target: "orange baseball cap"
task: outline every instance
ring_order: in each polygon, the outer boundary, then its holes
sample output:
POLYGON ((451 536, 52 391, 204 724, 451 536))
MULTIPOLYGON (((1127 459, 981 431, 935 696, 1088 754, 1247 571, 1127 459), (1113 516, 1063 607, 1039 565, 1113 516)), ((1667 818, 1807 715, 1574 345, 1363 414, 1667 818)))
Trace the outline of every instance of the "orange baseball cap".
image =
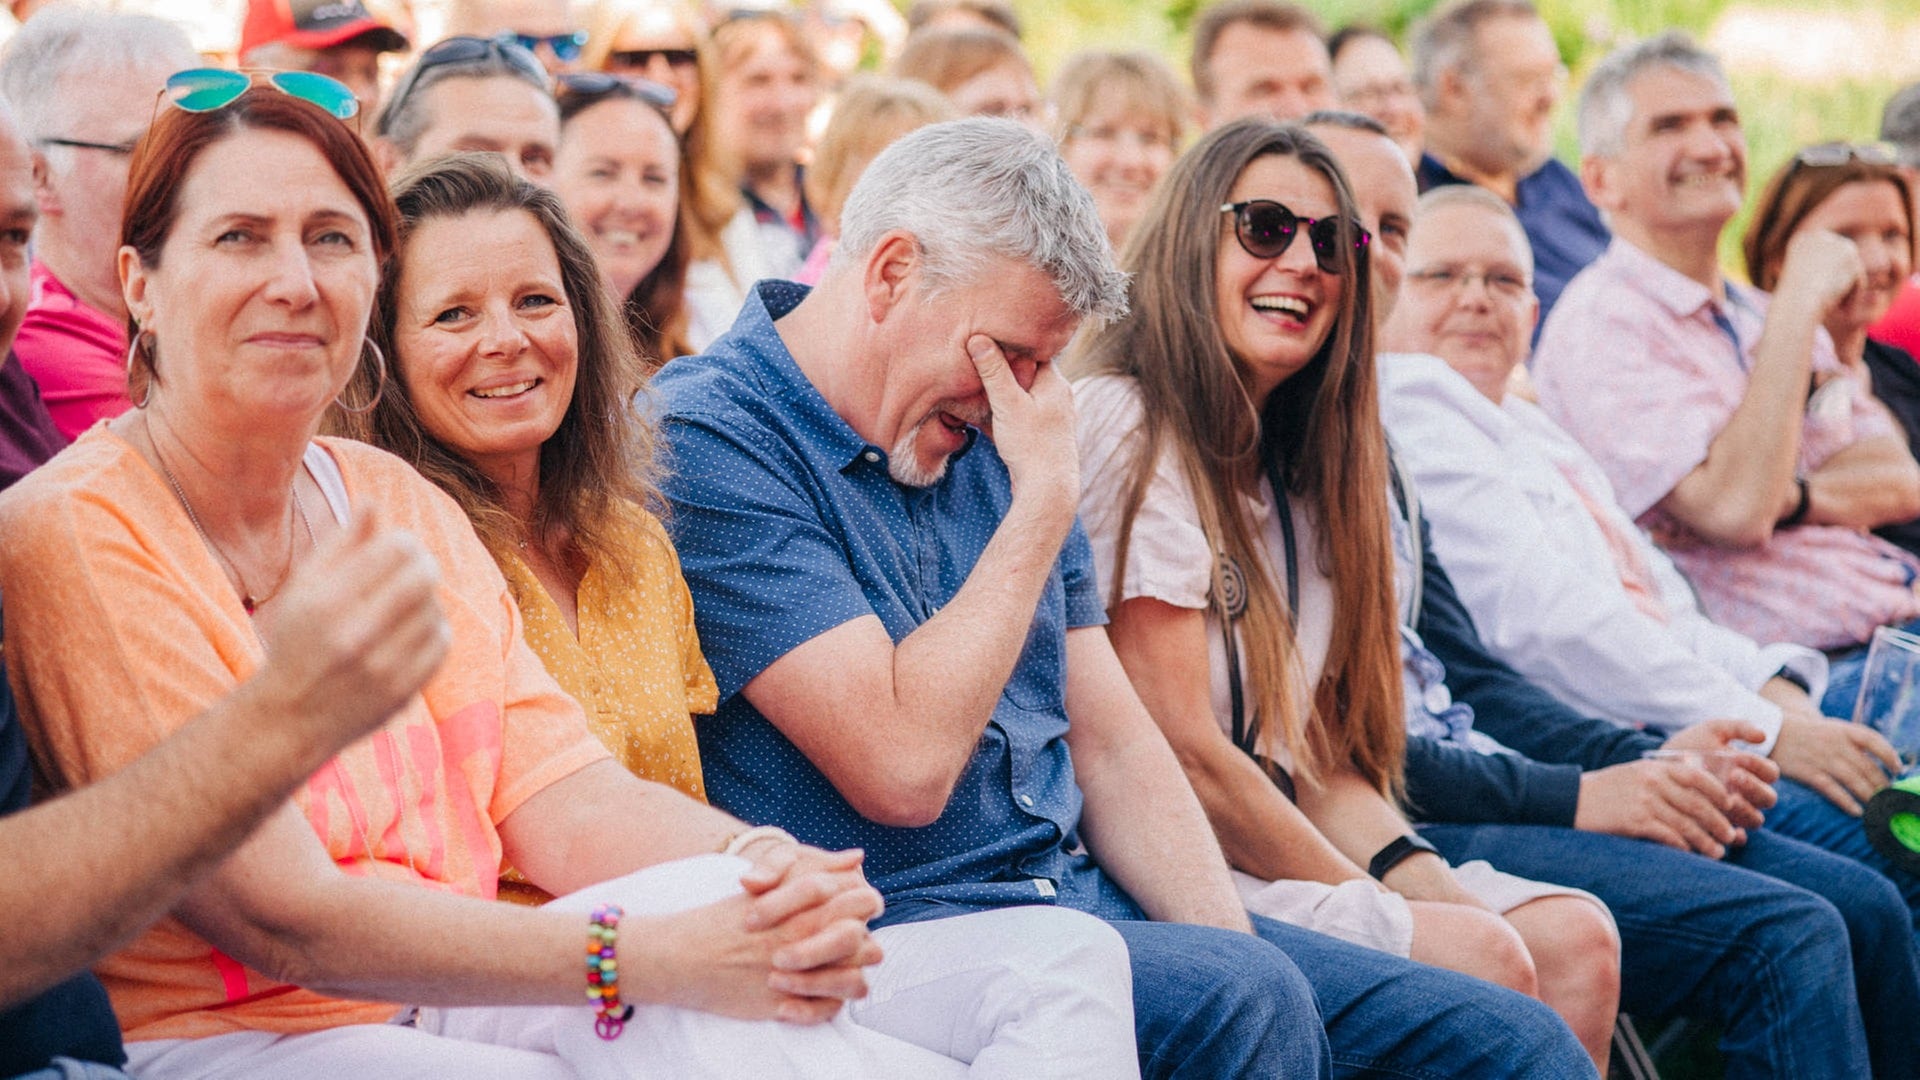
POLYGON ((397 30, 374 17, 359 0, 249 0, 240 43, 240 52, 243 56, 257 46, 278 43, 301 49, 320 50, 344 43, 363 39, 379 51, 401 51, 409 46, 406 37, 397 30))

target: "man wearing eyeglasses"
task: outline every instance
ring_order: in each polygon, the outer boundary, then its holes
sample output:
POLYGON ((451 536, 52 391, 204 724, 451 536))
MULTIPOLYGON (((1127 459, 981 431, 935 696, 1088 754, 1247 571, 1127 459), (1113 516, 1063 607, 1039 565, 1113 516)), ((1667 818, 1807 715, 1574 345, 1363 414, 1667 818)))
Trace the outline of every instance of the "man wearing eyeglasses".
POLYGON ((172 72, 198 64, 198 56, 176 25, 149 17, 63 6, 39 13, 12 38, 0 58, 0 94, 10 103, 33 150, 33 186, 40 217, 34 236, 30 305, 15 348, 25 371, 39 384, 54 422, 67 439, 127 409, 125 364, 127 316, 117 276, 116 256, 131 150, 151 119, 160 85, 172 72))
POLYGON ((1421 191, 1445 184, 1474 183, 1496 194, 1514 207, 1535 252, 1534 290, 1540 301, 1543 321, 1568 281, 1605 249, 1610 234, 1572 171, 1552 157, 1552 115, 1563 96, 1566 73, 1551 32, 1531 0, 1466 0, 1445 6, 1417 30, 1411 42, 1412 75, 1427 111, 1426 154, 1417 168, 1421 191))
POLYGON ((532 52, 552 76, 576 70, 589 35, 573 21, 567 0, 455 0, 451 3, 447 28, 449 33, 487 38, 507 37, 532 52))
POLYGON ((380 55, 408 49, 407 37, 375 17, 357 0, 249 0, 238 53, 242 66, 321 73, 336 79, 351 88, 363 114, 370 116, 378 100, 380 55))

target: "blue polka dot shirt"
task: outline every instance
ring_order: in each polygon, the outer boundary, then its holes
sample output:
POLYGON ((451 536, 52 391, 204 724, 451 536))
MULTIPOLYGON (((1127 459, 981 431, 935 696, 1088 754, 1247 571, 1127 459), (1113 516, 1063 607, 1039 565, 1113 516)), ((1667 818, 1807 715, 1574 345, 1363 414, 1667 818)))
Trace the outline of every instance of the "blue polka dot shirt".
MULTIPOLYGON (((784 281, 759 283, 732 329, 701 356, 676 359, 650 383, 672 471, 665 484, 675 541, 695 604, 698 635, 720 686, 718 713, 696 721, 707 790, 713 802, 749 822, 778 824, 808 843, 828 848, 863 847, 869 879, 889 900, 883 923, 910 921, 1007 904, 1058 903, 1114 918, 1139 918, 1138 908, 1087 858, 1075 837, 1082 802, 1065 741, 1064 636, 1067 629, 1104 623, 1088 540, 1076 523, 1039 601, 1027 643, 944 813, 921 829, 883 826, 861 816, 809 760, 745 699, 740 688, 789 650, 856 617, 876 615, 897 643, 932 616, 960 590, 1012 502, 1008 472, 988 441, 975 441, 952 460, 945 479, 921 490, 891 480, 885 450, 867 443, 833 410, 797 367, 772 324, 804 298, 807 288, 784 281)), ((842 723, 861 724, 858 704, 849 702, 842 723)))

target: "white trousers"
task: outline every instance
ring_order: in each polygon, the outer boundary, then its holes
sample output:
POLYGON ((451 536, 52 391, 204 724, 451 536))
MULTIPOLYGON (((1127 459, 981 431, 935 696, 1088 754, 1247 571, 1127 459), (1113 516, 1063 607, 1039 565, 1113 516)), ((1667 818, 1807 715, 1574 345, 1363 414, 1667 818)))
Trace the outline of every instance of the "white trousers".
MULTIPOLYGON (((825 1024, 810 1026, 740 1020, 669 1006, 637 1006, 621 1037, 609 1043, 593 1033, 593 1013, 586 1005, 422 1008, 414 1026, 357 1025, 290 1037, 261 1032, 129 1043, 130 1072, 144 1080, 273 1076, 277 1080, 353 1076, 424 1080, 440 1077, 626 1080, 633 1078, 904 1078, 930 1080, 964 1077, 1125 1078, 1137 1076, 1129 967, 1123 941, 1115 931, 1091 916, 1053 907, 1022 907, 893 927, 877 932, 887 959, 869 971, 870 995, 825 1024)), ((652 867, 555 900, 552 907, 583 912, 605 902, 620 904, 631 916, 666 914, 714 902, 738 892, 745 860, 711 854, 652 867)))

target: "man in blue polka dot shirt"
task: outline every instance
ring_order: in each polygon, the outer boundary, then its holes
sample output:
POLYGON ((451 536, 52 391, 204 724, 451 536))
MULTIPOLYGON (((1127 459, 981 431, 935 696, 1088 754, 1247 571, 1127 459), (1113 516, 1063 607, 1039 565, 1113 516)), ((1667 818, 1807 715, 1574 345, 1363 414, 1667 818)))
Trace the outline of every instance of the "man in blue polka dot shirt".
POLYGON ((671 522, 722 704, 698 729, 709 795, 749 822, 777 824, 816 846, 864 848, 868 875, 890 904, 875 936, 890 950, 949 915, 1054 904, 1106 918, 1129 947, 1139 1061, 1146 1076, 1301 1077, 1336 1075, 1590 1077, 1592 1064, 1558 1019, 1537 1002, 1490 985, 1245 913, 1219 849, 1171 751, 1135 695, 1108 642, 1089 547, 1074 518, 1079 492, 1071 391, 1051 363, 1082 323, 1122 313, 1126 295, 1093 204, 1048 144, 1008 121, 972 119, 927 127, 895 143, 872 162, 846 203, 836 255, 817 289, 762 281, 734 325, 706 354, 672 362, 652 382, 671 455, 671 522))

